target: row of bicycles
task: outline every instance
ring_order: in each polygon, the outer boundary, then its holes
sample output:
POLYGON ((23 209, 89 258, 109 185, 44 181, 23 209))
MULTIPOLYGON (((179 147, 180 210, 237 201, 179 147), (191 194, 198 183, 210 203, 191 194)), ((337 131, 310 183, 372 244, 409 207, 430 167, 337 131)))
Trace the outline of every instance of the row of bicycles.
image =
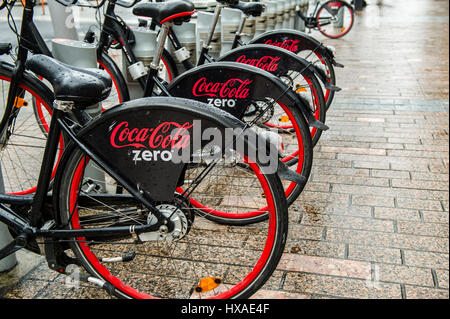
MULTIPOLYGON (((314 147, 325 129, 326 112, 338 90, 334 67, 343 67, 335 60, 333 51, 307 34, 293 30, 275 30, 259 35, 246 44, 241 39, 246 18, 259 16, 265 11, 265 3, 218 0, 209 33, 195 66, 178 39, 174 27, 190 21, 195 13, 194 4, 187 0, 148 2, 113 0, 89 1, 57 0, 64 5, 80 5, 103 9, 104 15, 98 32, 89 31, 85 40, 96 45, 98 68, 79 68, 55 60, 33 21, 36 0, 24 0, 20 31, 11 12, 16 0, 4 0, 0 7, 6 11, 9 25, 19 41, 15 51, 9 43, 0 43, 0 55, 10 55, 13 62, 0 60, 1 115, 0 136, 0 221, 7 225, 14 240, 0 250, 0 260, 22 248, 45 255, 49 268, 66 275, 73 264, 83 269, 78 279, 102 287, 114 296, 128 298, 247 298, 259 290, 274 272, 285 248, 288 229, 288 207, 301 195, 311 171, 314 147), (135 40, 132 29, 115 12, 116 6, 129 7, 135 15, 150 19, 144 26, 157 34, 156 48, 149 66, 138 60, 133 51, 135 40), (243 17, 231 51, 215 60, 209 53, 212 36, 224 6, 243 11, 243 17), (130 99, 126 76, 131 76, 142 89, 142 98, 130 99), (111 56, 119 50, 129 66, 123 71, 111 56), (92 105, 102 105, 100 114, 92 115, 92 105)), ((335 20, 342 1, 328 1, 331 25, 335 20)))

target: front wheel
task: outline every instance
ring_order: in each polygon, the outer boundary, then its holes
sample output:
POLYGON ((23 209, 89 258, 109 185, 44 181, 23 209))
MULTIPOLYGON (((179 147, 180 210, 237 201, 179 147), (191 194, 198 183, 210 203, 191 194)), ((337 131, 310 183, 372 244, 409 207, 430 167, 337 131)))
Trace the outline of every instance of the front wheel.
POLYGON ((349 4, 344 1, 336 1, 332 0, 323 4, 319 9, 317 15, 317 25, 320 32, 327 37, 335 39, 342 37, 348 33, 353 26, 354 22, 354 10, 349 4))

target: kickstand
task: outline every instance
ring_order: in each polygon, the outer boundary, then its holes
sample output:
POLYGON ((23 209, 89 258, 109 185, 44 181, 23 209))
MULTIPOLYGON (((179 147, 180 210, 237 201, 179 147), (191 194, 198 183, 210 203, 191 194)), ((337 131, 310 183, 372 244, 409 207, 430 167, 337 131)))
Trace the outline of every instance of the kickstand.
POLYGON ((0 250, 0 260, 21 249, 25 247, 27 243, 27 236, 24 234, 20 234, 22 235, 17 236, 13 241, 4 247, 0 250))

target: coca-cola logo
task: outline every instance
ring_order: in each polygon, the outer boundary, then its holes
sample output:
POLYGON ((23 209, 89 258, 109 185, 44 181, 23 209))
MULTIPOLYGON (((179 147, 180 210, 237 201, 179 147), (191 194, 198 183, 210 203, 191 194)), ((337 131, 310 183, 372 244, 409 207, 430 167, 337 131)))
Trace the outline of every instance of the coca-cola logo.
POLYGON ((297 52, 298 50, 298 45, 300 41, 298 40, 288 39, 282 42, 274 42, 270 39, 265 42, 265 44, 266 44, 279 47, 290 51, 291 52, 297 52))
POLYGON ((193 95, 197 97, 201 97, 206 96, 213 98, 244 99, 248 97, 249 93, 249 89, 248 87, 253 81, 246 79, 247 80, 234 79, 230 79, 225 82, 210 82, 204 77, 198 80, 194 85, 192 91, 193 95))
POLYGON ((153 128, 131 128, 128 122, 124 121, 116 125, 111 131, 110 140, 111 145, 115 148, 120 148, 129 147, 151 149, 185 149, 190 143, 190 135, 188 129, 193 128, 193 123, 188 122, 181 124, 174 122, 164 122, 153 128))
POLYGON ((247 58, 246 55, 241 55, 235 62, 251 65, 259 68, 269 72, 274 72, 278 70, 279 63, 278 63, 281 58, 279 57, 268 56, 264 56, 259 58, 247 58))

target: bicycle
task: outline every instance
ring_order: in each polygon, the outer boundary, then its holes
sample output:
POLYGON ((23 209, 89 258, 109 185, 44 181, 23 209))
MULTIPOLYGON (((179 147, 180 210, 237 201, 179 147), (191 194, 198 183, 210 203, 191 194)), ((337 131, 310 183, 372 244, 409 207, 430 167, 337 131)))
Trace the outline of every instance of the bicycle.
MULTIPOLYGON (((34 196, 0 194, 0 221, 7 224, 15 239, 0 250, 0 260, 19 249, 26 248, 45 255, 49 268, 70 276, 70 269, 81 266, 87 271, 78 274, 79 280, 92 283, 118 297, 131 298, 190 298, 194 297, 241 298, 249 297, 262 286, 275 269, 284 248, 287 229, 287 207, 281 183, 276 172, 270 174, 258 159, 258 145, 242 137, 248 127, 227 113, 192 100, 162 97, 144 98, 125 103, 105 112, 92 120, 84 109, 106 98, 111 88, 111 80, 106 73, 95 69, 85 70, 68 66, 43 55, 35 55, 26 62, 27 68, 50 82, 56 95, 37 187, 34 196), (225 154, 231 152, 237 165, 236 154, 241 154, 243 162, 251 168, 245 172, 246 178, 251 179, 246 186, 245 196, 265 202, 269 221, 246 230, 243 226, 236 227, 234 233, 224 232, 204 224, 188 201, 192 196, 212 209, 234 210, 239 208, 213 203, 218 201, 213 191, 201 190, 203 186, 211 185, 209 177, 216 181, 235 171, 244 174, 225 154), (131 136, 122 139, 127 127, 131 130, 152 130, 158 135, 145 139, 147 152, 166 154, 152 160, 151 166, 134 161, 130 154, 141 148, 130 142, 131 136), (85 171, 89 161, 93 163, 126 191, 122 194, 97 192, 88 181, 85 171), (233 137, 233 143, 223 144, 203 139, 198 149, 194 140, 196 127, 203 134, 208 128, 223 132, 229 128, 242 132, 233 137), (53 164, 56 158, 61 131, 65 132, 70 141, 57 168, 52 195, 48 194, 53 164), (211 145, 220 148, 213 160, 202 167, 192 160, 199 151, 210 150, 211 145), (187 162, 174 162, 163 158, 172 151, 185 149, 192 145, 187 162), (238 143, 244 143, 246 153, 239 153, 238 143), (247 245, 243 250, 241 238, 244 230, 247 245), (171 131, 157 129, 167 125, 178 129, 171 131), (179 186, 187 186, 182 193, 175 192, 179 186), (170 146, 159 140, 170 141, 170 146), (73 81, 64 80, 69 75, 73 81), (220 244, 216 240, 220 233, 220 244)), ((230 189, 226 196, 243 196, 230 189)))
POLYGON ((316 1, 314 9, 310 16, 305 16, 299 9, 297 12, 298 16, 305 22, 305 26, 310 30, 315 29, 319 30, 323 35, 329 38, 335 39, 343 37, 352 29, 354 22, 354 10, 352 6, 344 1, 329 0, 321 5, 320 1, 316 1))
MULTIPOLYGON (((229 110, 242 117, 249 104, 258 102, 269 109, 274 101, 280 101, 289 113, 289 118, 296 123, 300 123, 295 129, 294 134, 290 132, 285 133, 290 139, 295 134, 293 142, 294 149, 286 149, 287 155, 283 157, 285 162, 297 162, 296 171, 304 176, 300 178, 292 178, 292 172, 288 170, 280 173, 287 177, 286 194, 293 201, 303 189, 310 171, 312 160, 312 154, 310 133, 305 120, 295 104, 299 102, 291 91, 280 81, 272 75, 254 67, 235 63, 221 62, 221 63, 206 65, 183 76, 178 83, 197 81, 206 77, 226 83, 231 79, 235 83, 248 81, 252 84, 243 89, 248 93, 248 97, 240 96, 236 99, 236 104, 229 110), (258 90, 262 87, 268 88, 270 95, 266 92, 258 90), (272 96, 273 100, 266 100, 267 96, 272 96)), ((24 63, 29 49, 36 53, 45 48, 38 45, 40 36, 33 24, 32 18, 32 12, 35 2, 30 0, 27 5, 28 10, 24 10, 23 22, 19 40, 19 52, 16 67, 4 62, 0 71, 7 74, 5 83, 27 83, 32 89, 25 90, 47 109, 51 106, 49 89, 41 82, 36 82, 32 76, 25 71, 24 63)), ((16 107, 13 97, 20 93, 10 94, 4 116, 3 116, 1 129, 5 137, 11 138, 16 133, 13 123, 23 115, 28 119, 33 119, 33 110, 16 107)), ((210 212, 208 208, 198 205, 199 213, 209 212, 206 216, 210 217, 217 213, 217 222, 236 223, 252 223, 266 219, 268 215, 262 210, 251 210, 243 214, 227 214, 217 211, 210 212)), ((149 94, 153 93, 153 86, 158 87, 163 94, 171 95, 178 90, 176 86, 169 87, 158 78, 158 67, 154 67, 149 73, 147 80, 149 94)), ((266 114, 262 109, 257 115, 252 117, 246 125, 253 126, 266 114)), ((10 188, 16 184, 11 181, 6 189, 9 194, 23 194, 24 190, 14 191, 10 188)), ((48 130, 40 130, 39 141, 41 145, 45 140, 48 130)), ((35 192, 35 178, 30 178, 30 183, 33 187, 25 191, 29 194, 35 192)), ((31 168, 24 165, 23 172, 29 176, 31 168)), ((7 147, 18 147, 17 143, 8 143, 7 147)), ((44 120, 40 118, 33 124, 38 123, 40 127, 44 120)), ((8 168, 2 165, 4 175, 8 173, 8 168)), ((17 90, 16 85, 11 85, 9 90, 17 90)), ((91 181, 92 187, 97 188, 96 181, 91 181)), ((56 172, 59 162, 58 160, 54 167, 54 172, 56 172)), ((60 155, 64 146, 61 138, 60 155)), ((163 47, 164 41, 159 41, 159 48, 163 47)), ((11 160, 10 167, 14 167, 15 161, 11 160)), ((155 56, 154 61, 159 61, 160 57, 155 56)), ((229 89, 236 91, 236 88, 229 87, 229 89)), ((26 101, 33 99, 21 98, 26 101)), ((182 85, 185 89, 190 86, 182 85)), ((186 93, 178 92, 181 96, 186 93)), ((52 114, 50 108, 48 115, 52 114)), ((36 149, 42 151, 42 147, 36 149)), ((249 168, 243 166, 244 170, 249 168)), ((184 20, 177 20, 181 23, 184 20)), ((157 66, 160 62, 155 62, 157 66)))
MULTIPOLYGON (((101 102, 111 92, 112 80, 104 70, 71 67, 39 53, 28 59, 28 47, 20 43, 12 79, 8 92, 8 101, 16 101, 7 108, 4 115, 8 129, 13 129, 11 119, 23 112, 18 106, 17 87, 37 88, 37 93, 50 92, 52 112, 36 190, 33 194, 0 194, 0 221, 8 226, 15 239, 0 250, 0 259, 20 249, 25 248, 45 255, 49 268, 69 276, 72 268, 82 266, 87 271, 78 274, 79 279, 105 289, 114 296, 129 298, 162 297, 169 298, 248 298, 263 285, 274 271, 283 251, 287 234, 287 205, 280 177, 292 174, 279 160, 272 144, 261 138, 251 139, 252 131, 249 126, 223 110, 195 101, 172 97, 152 97, 129 101, 105 111, 94 118, 85 111, 89 106, 101 102), (237 227, 230 224, 225 231, 201 217, 215 210, 232 213, 264 210, 268 220, 260 224, 237 227), (93 181, 86 169, 90 163, 106 177, 104 182, 93 181), (210 132, 220 132, 223 138, 230 129, 233 133, 230 140, 214 139, 210 132), (62 157, 58 157, 62 131, 67 141, 62 157), (197 214, 198 208, 192 205, 192 198, 203 208, 202 214, 197 214), (181 161, 171 160, 180 151, 184 156, 181 161), (41 77, 50 83, 53 92, 37 77, 41 77), (268 161, 261 161, 261 152, 266 153, 268 161), (123 189, 122 193, 117 192, 117 185, 123 189), (202 137, 197 144, 195 139, 198 135, 202 137)), ((23 14, 22 32, 30 28, 35 1, 27 0, 23 14)), ((3 149, 8 147, 11 135, 5 134, 2 140, 3 149)))

